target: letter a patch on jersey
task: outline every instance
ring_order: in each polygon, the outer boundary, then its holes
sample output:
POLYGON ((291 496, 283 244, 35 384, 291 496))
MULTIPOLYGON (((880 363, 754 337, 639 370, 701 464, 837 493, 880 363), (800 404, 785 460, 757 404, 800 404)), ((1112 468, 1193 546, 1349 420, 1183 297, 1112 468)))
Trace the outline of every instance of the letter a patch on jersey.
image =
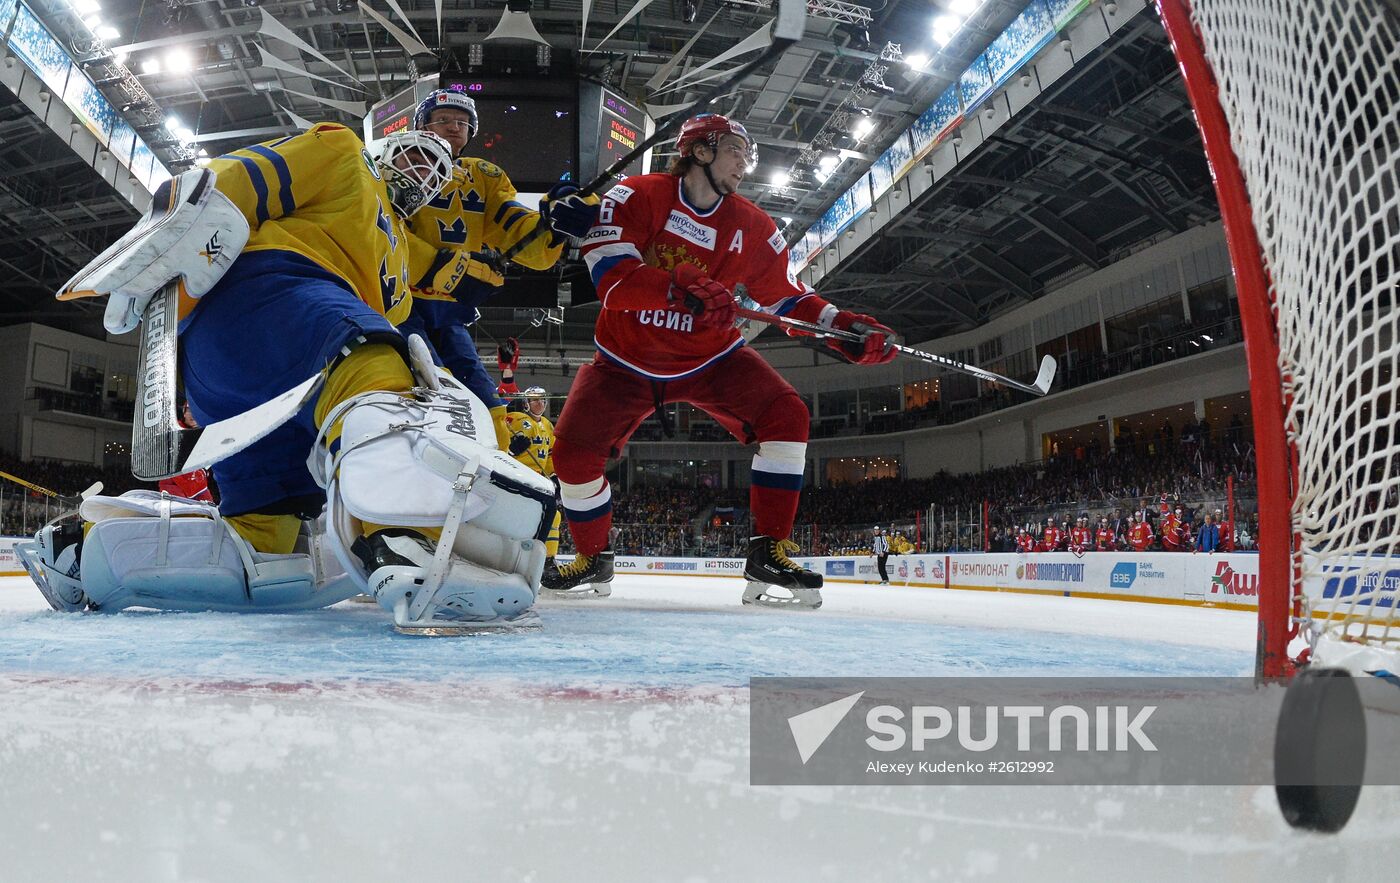
POLYGON ((664 228, 668 232, 694 243, 710 251, 714 251, 717 243, 717 232, 715 228, 704 225, 679 210, 672 210, 664 228))
POLYGON ((738 228, 735 232, 727 252, 742 254, 743 248, 743 230, 738 228))

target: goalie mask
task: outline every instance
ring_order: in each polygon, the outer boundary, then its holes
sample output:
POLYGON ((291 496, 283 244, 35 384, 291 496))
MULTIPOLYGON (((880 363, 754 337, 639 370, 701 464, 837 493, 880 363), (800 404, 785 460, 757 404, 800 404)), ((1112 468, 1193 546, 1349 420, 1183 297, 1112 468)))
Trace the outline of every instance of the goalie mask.
POLYGON ((376 165, 386 184, 395 212, 406 219, 439 195, 452 178, 454 168, 451 147, 444 139, 429 132, 409 130, 391 134, 384 141, 375 159, 376 165))

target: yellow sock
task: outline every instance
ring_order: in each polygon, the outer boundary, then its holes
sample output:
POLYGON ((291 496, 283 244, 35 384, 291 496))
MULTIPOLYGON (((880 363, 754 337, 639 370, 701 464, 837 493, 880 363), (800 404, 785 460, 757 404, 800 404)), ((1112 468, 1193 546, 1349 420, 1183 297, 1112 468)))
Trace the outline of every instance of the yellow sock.
POLYGON ((547 535, 546 544, 547 557, 552 558, 557 555, 560 538, 560 529, 562 514, 561 510, 556 512, 550 531, 547 535))
POLYGON ((272 554, 287 554, 292 553, 300 527, 300 520, 292 515, 270 515, 255 513, 250 513, 225 518, 241 536, 257 551, 272 554))
MULTIPOLYGON (((319 428, 331 410, 344 401, 358 394, 375 391, 406 392, 413 388, 414 382, 408 367, 395 349, 387 344, 366 344, 355 349, 332 371, 320 393, 314 409, 315 424, 319 428)), ((339 438, 341 427, 337 423, 327 434, 328 443, 339 438)))
MULTIPOLYGON (((414 387, 412 374, 400 355, 394 348, 386 344, 366 344, 355 349, 332 371, 320 393, 314 409, 314 420, 319 429, 331 410, 344 401, 359 394, 375 391, 406 392, 414 387)), ((332 442, 340 437, 341 425, 337 423, 327 431, 327 441, 332 442)), ((361 534, 367 536, 387 526, 381 525, 361 524, 361 534)), ((441 530, 414 528, 435 539, 441 530)))

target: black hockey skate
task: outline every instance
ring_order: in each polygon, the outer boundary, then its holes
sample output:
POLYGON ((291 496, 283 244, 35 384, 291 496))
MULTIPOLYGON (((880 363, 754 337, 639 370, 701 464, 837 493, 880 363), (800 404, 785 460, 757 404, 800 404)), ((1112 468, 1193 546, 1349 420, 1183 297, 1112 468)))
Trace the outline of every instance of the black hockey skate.
POLYGON ((751 537, 745 572, 748 585, 742 599, 744 604, 793 609, 818 609, 822 603, 820 590, 824 581, 821 575, 801 567, 788 557, 789 553, 798 551, 798 545, 789 540, 778 540, 765 536, 751 537), (788 596, 771 594, 774 587, 786 591, 788 596))
POLYGON ((553 569, 546 569, 542 579, 542 588, 557 597, 608 597, 611 593, 611 584, 614 574, 614 554, 612 550, 606 549, 594 556, 577 554, 572 562, 553 569))

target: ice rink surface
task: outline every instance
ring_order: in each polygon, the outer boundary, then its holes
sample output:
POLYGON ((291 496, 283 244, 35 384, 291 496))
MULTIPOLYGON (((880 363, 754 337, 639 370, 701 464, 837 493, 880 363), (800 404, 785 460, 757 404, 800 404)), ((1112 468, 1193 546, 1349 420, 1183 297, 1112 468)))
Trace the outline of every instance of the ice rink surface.
POLYGON ((620 575, 606 601, 542 601, 543 632, 462 639, 415 638, 393 634, 378 606, 351 603, 300 615, 165 614, 65 615, 51 612, 26 578, 0 578, 0 881, 492 880, 647 881, 832 880, 1332 880, 1375 879, 1400 863, 1400 788, 1367 788, 1348 828, 1336 837, 1298 833, 1284 825, 1269 787, 749 787, 747 678, 759 675, 1249 675, 1253 664, 1254 616, 1230 611, 1078 599, 893 587, 827 586, 825 608, 815 613, 742 609, 740 580, 620 575))

